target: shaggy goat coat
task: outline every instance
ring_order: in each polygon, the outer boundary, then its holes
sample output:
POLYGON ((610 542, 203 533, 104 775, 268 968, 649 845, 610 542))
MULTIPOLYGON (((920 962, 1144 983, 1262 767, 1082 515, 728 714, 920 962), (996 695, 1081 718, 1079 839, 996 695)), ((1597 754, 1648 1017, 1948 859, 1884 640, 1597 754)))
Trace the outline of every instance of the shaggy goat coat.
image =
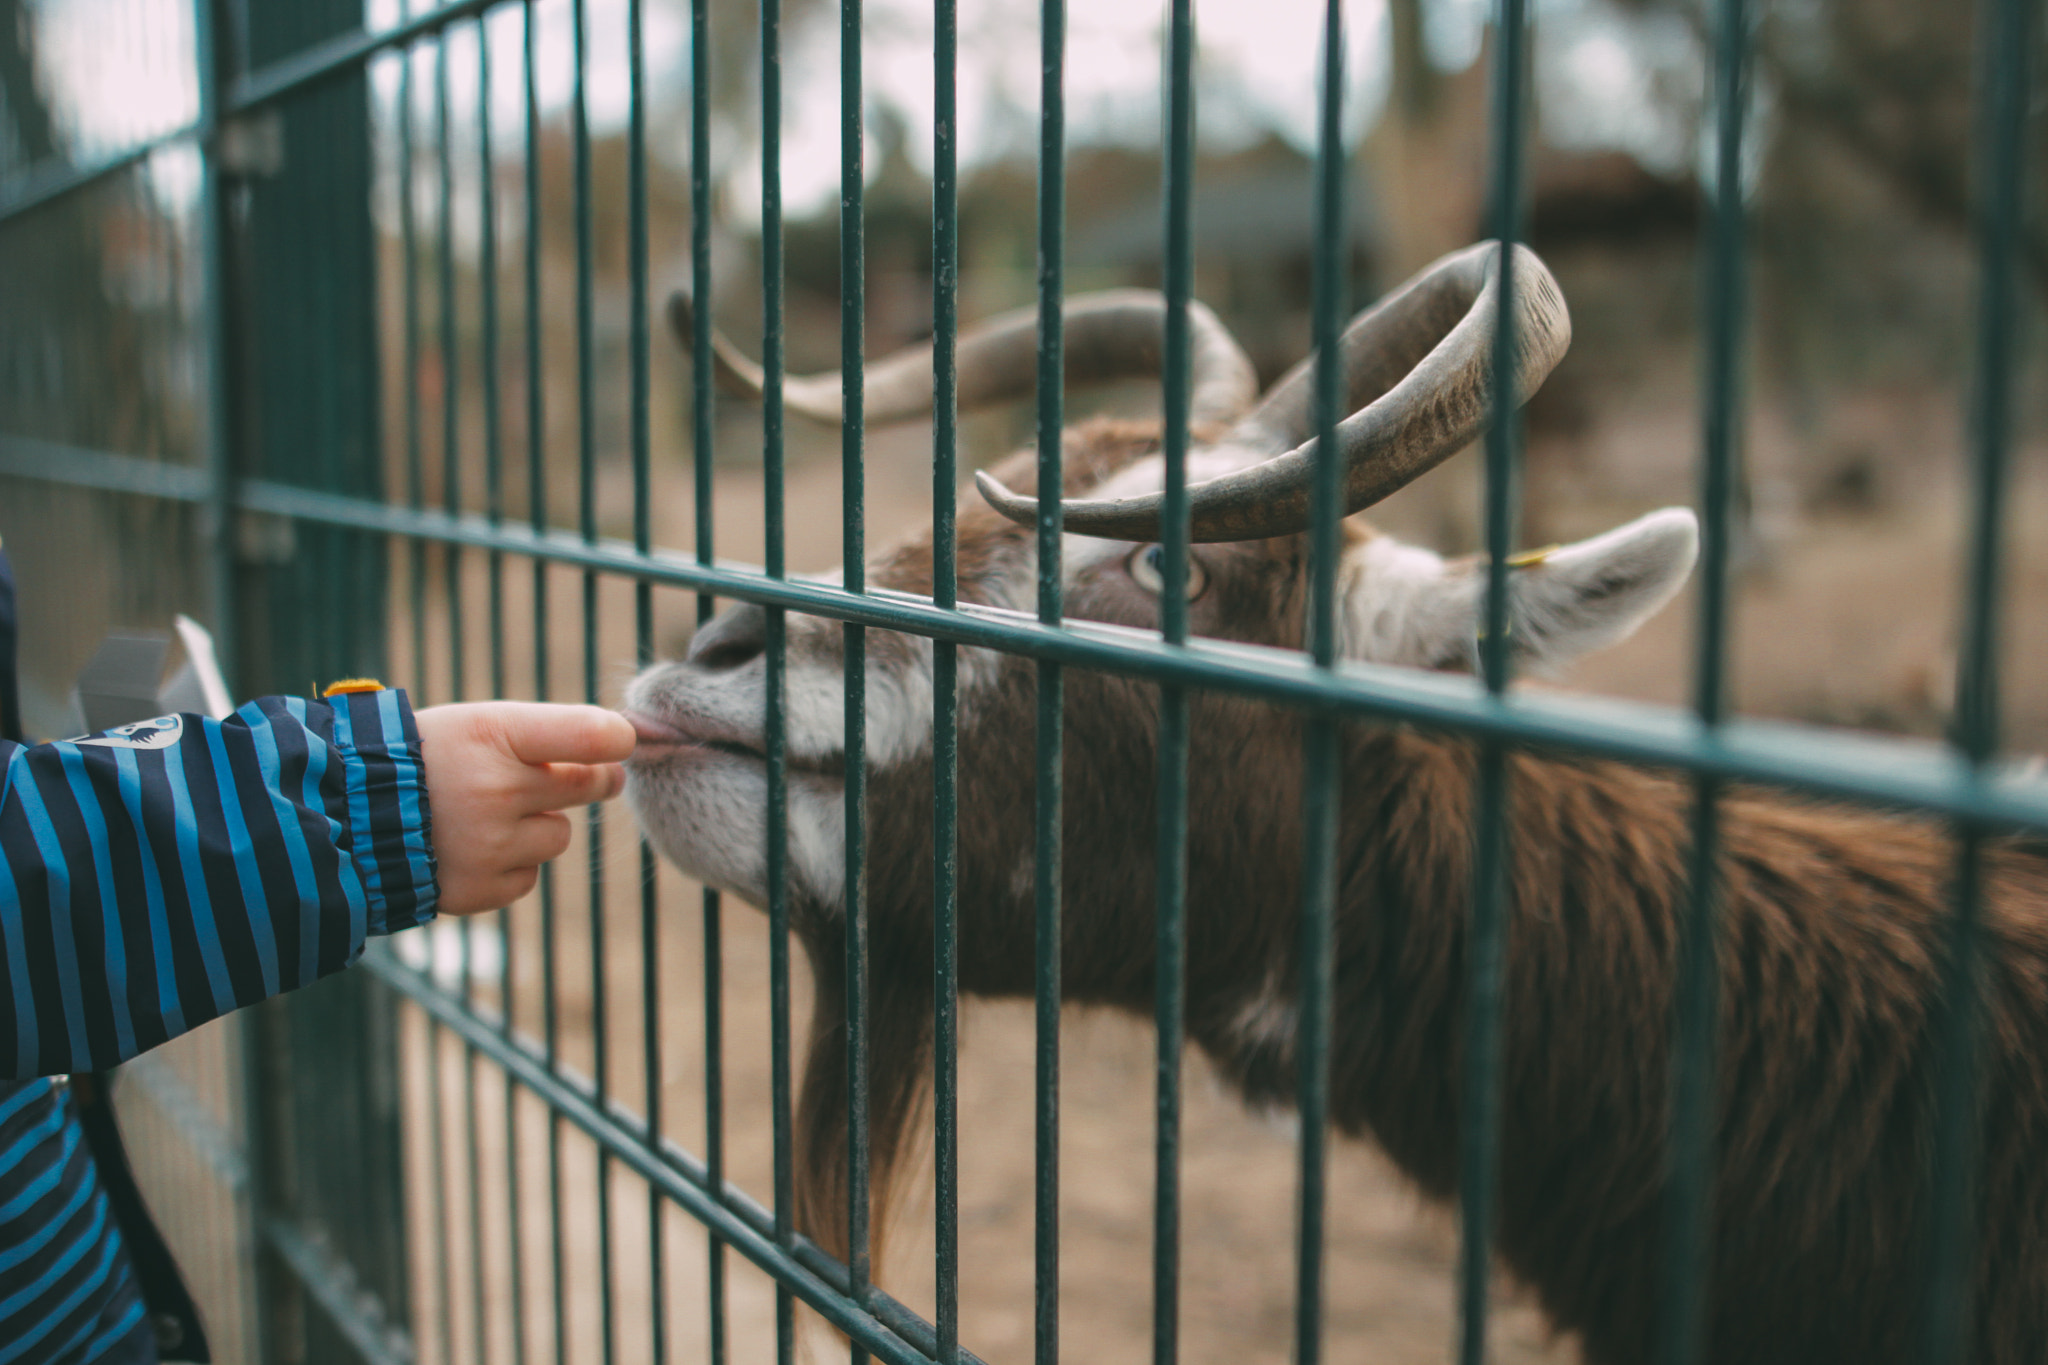
MULTIPOLYGON (((1926 1295, 1943 956, 1957 856, 1951 836, 1931 824, 1739 790, 1723 798, 1718 876, 1721 1020, 1707 1359, 1732 1365, 1912 1359, 1926 1295)), ((1615 764, 1515 754, 1508 760, 1511 830, 1498 1253, 1596 1365, 1650 1361, 1665 1239, 1675 960, 1687 893, 1691 785, 1615 764)), ((1344 1132, 1376 1141, 1430 1197, 1455 1200, 1476 753, 1471 743, 1396 725, 1344 727, 1331 1114, 1344 1132)), ((1202 692, 1190 699, 1187 1033, 1253 1105, 1287 1106, 1295 1093, 1303 737, 1300 717, 1250 700, 1202 692)), ((2010 840, 1983 852, 1984 1032, 1972 1360, 2013 1365, 2048 1356, 2048 857, 2010 840)), ((1062 970, 1066 999, 1152 1011, 1156 690, 1120 677, 1069 671, 1066 708, 1062 970)), ((959 982, 968 995, 1031 993, 1034 664, 983 655, 986 675, 961 713, 959 982)), ((878 1208, 928 1079, 931 1015, 932 777, 928 750, 874 769, 870 778, 871 1106, 878 1208)), ((842 911, 834 898, 809 896, 794 909, 820 992, 800 1105, 800 1219, 828 1249, 846 1250, 842 911)), ((1298 649, 1307 537, 1201 547, 1210 587, 1191 608, 1194 631, 1298 649)), ((961 598, 1003 603, 1030 534, 980 509, 964 510, 960 532, 961 598)), ((1069 435, 1069 481, 1084 489, 1146 448, 1147 432, 1101 425, 1069 435)), ((1084 577, 1069 586, 1071 615, 1152 626, 1127 592, 1084 577)), ((878 561, 874 582, 913 592, 929 588, 930 546, 915 542, 878 561)), ((870 649, 885 655, 917 645, 875 632, 870 649)))

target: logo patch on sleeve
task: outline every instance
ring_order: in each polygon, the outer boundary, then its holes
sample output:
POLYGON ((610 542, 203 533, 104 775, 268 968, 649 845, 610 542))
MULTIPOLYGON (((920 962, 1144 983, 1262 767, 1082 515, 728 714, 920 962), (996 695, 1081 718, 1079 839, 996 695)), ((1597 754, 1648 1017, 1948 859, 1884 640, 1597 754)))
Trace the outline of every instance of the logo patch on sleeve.
POLYGON ((169 715, 127 724, 94 736, 82 737, 69 741, 78 745, 150 751, 167 749, 178 742, 182 733, 182 716, 169 715))

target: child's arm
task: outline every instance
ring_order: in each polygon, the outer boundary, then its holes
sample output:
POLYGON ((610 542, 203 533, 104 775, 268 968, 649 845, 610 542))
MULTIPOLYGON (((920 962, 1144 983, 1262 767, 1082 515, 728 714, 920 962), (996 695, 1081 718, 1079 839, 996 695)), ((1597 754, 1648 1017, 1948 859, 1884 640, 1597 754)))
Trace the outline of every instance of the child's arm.
POLYGON ((355 960, 368 936, 422 924, 440 907, 462 914, 512 900, 566 841, 566 821, 542 812, 614 793, 618 780, 608 765, 631 749, 630 725, 599 709, 488 703, 411 712, 401 692, 379 689, 317 701, 265 697, 219 722, 192 714, 64 743, 0 748, 0 1077, 101 1069, 227 1011, 310 982, 355 960))

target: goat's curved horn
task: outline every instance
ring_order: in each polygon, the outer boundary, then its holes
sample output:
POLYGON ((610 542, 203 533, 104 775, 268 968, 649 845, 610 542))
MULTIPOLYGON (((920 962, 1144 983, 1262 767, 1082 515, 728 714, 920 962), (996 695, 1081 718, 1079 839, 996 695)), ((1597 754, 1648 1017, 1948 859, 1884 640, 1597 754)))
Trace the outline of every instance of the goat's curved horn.
MULTIPOLYGON (((1349 325, 1340 340, 1345 410, 1351 413, 1337 427, 1347 515, 1378 502, 1471 442, 1489 417, 1492 401, 1491 358, 1499 291, 1498 245, 1485 242, 1441 259, 1349 325)), ((1314 364, 1312 356, 1277 382, 1266 398, 1234 427, 1227 441, 1273 457, 1189 488, 1193 540, 1209 542, 1255 539, 1298 532, 1310 526, 1316 440, 1308 436, 1314 364)), ((1569 315, 1555 280, 1533 251, 1515 248, 1514 317, 1515 402, 1526 401, 1562 356, 1570 340, 1569 315)), ((1063 525, 1069 533, 1148 542, 1161 538, 1163 494, 1063 502, 1063 525)), ((977 477, 983 497, 1012 521, 1033 524, 1037 500, 1013 493, 984 474, 977 477)))
MULTIPOLYGON (((1166 304, 1158 293, 1142 290, 1113 290, 1073 297, 1064 307, 1064 370, 1070 383, 1161 374, 1166 304)), ((1029 307, 996 316, 961 333, 956 344, 958 400, 963 410, 1031 393, 1036 386, 1037 310, 1029 307)), ((1188 312, 1192 352, 1190 422, 1218 425, 1242 419, 1256 394, 1256 376, 1248 358, 1211 309, 1191 301, 1188 312)), ((877 424, 917 417, 929 411, 933 402, 931 346, 923 343, 869 363, 865 372, 865 418, 877 424)), ((784 378, 784 408, 830 425, 843 421, 842 376, 832 373, 784 378)), ((764 372, 714 328, 711 337, 715 374, 727 391, 759 400, 763 394, 764 372)), ((687 351, 694 343, 692 301, 680 290, 668 300, 671 331, 687 351)))

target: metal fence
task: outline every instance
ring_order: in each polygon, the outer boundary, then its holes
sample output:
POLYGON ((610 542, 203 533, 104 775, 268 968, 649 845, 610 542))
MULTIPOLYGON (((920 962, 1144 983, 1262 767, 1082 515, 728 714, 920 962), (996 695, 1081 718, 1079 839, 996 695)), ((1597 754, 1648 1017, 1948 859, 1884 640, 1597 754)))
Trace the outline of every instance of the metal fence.
MULTIPOLYGON (((242 1359, 674 1359, 680 1314, 700 1333, 703 1359, 727 1356, 727 1250, 774 1280, 778 1359, 795 1353, 798 1301, 846 1334, 855 1353, 903 1365, 972 1359, 960 1346, 955 847, 958 648, 993 648, 1037 660, 1037 1360, 1058 1358, 1062 676, 1067 669, 1138 678, 1160 691, 1155 1359, 1177 1358, 1189 692, 1202 688, 1262 698, 1307 717, 1308 838, 1302 961, 1296 1360, 1320 1359, 1323 1317, 1338 727, 1347 721, 1399 719, 1475 737, 1482 753, 1462 1114, 1458 1356, 1477 1362, 1485 1342, 1495 1214, 1508 838, 1506 756, 1516 747, 1592 754, 1691 774, 1695 873, 1682 956, 1672 1160, 1676 1172, 1661 1359, 1695 1360, 1701 1347, 1714 1092, 1713 904, 1719 801, 1733 783, 1916 809, 1955 830, 1958 870, 1927 1358, 1950 1359, 1965 1330, 1980 844, 1989 831, 2048 830, 2048 793, 1995 769, 2002 507, 2007 488, 2029 0, 1985 0, 1978 182, 1981 285, 1973 519, 1954 741, 1945 753, 1731 717, 1725 671, 1745 235, 1742 195, 1747 0, 1714 0, 1700 503, 1705 535, 1692 707, 1617 711, 1509 693, 1506 575, 1517 517, 1517 424, 1504 404, 1486 442, 1485 540, 1490 562, 1480 686, 1410 684, 1335 658, 1338 379, 1323 366, 1315 390, 1321 461, 1309 657, 1221 649, 1190 639, 1183 595, 1168 583, 1161 636, 1153 642, 1062 619, 1061 489, 1066 0, 1045 0, 1037 205, 1039 554, 1037 622, 959 607, 953 553, 958 437, 952 351, 959 325, 956 0, 933 0, 936 587, 930 602, 865 590, 861 0, 841 0, 844 584, 829 587, 787 574, 780 0, 760 0, 759 88, 766 560, 760 568, 718 560, 710 531, 715 428, 707 308, 691 373, 695 544, 688 553, 657 549, 651 476, 653 407, 643 14, 629 0, 623 355, 604 345, 594 262, 588 19, 576 0, 562 32, 570 81, 573 276, 546 280, 541 178, 548 163, 537 93, 550 51, 536 0, 466 0, 368 25, 354 0, 131 6, 184 54, 191 109, 84 164, 29 159, 0 182, 0 295, 68 347, 83 328, 60 272, 32 280, 28 264, 60 257, 85 215, 127 214, 187 284, 159 340, 193 401, 159 397, 155 435, 50 422, 18 381, 0 449, 10 539, 104 544, 105 620, 185 605, 219 633, 244 693, 377 670, 409 683, 418 701, 521 693, 598 700, 611 620, 631 616, 631 652, 656 653, 656 590, 693 593, 700 619, 716 597, 768 607, 770 695, 780 696, 785 612, 846 622, 849 1048, 853 1253, 841 1266, 792 1228, 787 769, 778 711, 768 739, 773 1189, 744 1191, 726 1180, 720 908, 708 892, 687 990, 643 844, 630 885, 606 885, 607 849, 632 836, 598 811, 541 890, 537 929, 470 927, 413 955, 374 950, 356 977, 257 1016, 236 1050, 144 1064, 130 1124, 148 1125, 150 1159, 187 1173, 175 1221, 217 1230, 187 1261, 242 1317, 242 1359), (864 658, 869 629, 936 640, 936 1321, 926 1322, 870 1283, 865 1147, 864 658), (693 1000, 706 1106, 699 1149, 673 1139, 681 1116, 663 1112, 664 1043, 679 997, 693 1000), (631 534, 606 538, 601 453, 606 394, 623 390, 631 534), (572 299, 573 424, 565 441, 546 411, 550 300, 572 299), (667 1291, 677 1211, 702 1224, 708 1243, 702 1306, 667 1291), (144 176, 187 183, 183 215, 133 207, 144 176), (493 147, 492 100, 518 89, 523 148, 493 147), (570 966, 581 965, 588 1038, 563 1039, 570 966), (481 111, 457 146, 450 100, 467 90, 481 111), (381 247, 371 207, 381 201, 401 238, 381 247), (613 1182, 646 1192, 635 1227, 613 1182)), ((1165 422, 1170 576, 1186 573, 1194 9, 1170 0, 1165 38, 1165 422)), ((1314 201, 1315 343, 1332 355, 1345 299, 1342 9, 1327 7, 1314 201)), ((1519 238, 1525 197, 1527 0, 1499 0, 1493 54, 1491 235, 1519 238)), ((691 6, 691 284, 711 297, 708 0, 691 6)), ((71 371, 46 381, 68 410, 91 408, 106 356, 70 353, 71 371)), ((99 623, 89 613, 70 644, 45 636, 53 677, 99 623)))

